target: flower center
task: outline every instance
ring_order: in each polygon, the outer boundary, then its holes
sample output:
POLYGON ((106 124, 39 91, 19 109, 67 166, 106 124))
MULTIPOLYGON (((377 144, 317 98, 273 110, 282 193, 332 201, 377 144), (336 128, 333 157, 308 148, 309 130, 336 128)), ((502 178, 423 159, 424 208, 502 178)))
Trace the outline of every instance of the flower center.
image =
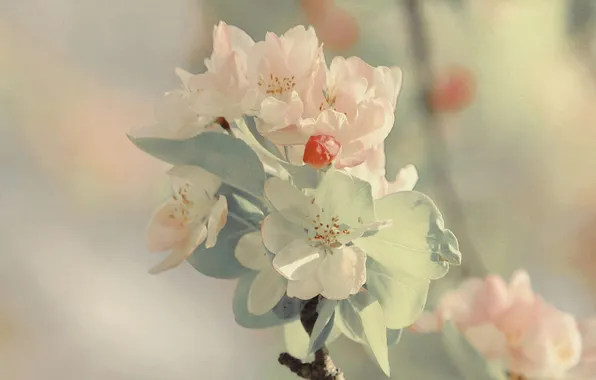
POLYGON ((172 197, 177 203, 172 212, 169 216, 172 219, 176 219, 183 223, 189 223, 193 218, 191 212, 192 207, 194 206, 194 202, 189 199, 188 195, 190 188, 190 183, 186 183, 178 189, 172 197))
POLYGON ((321 212, 317 214, 311 219, 312 226, 309 230, 309 240, 314 244, 323 246, 327 248, 338 248, 343 244, 338 239, 341 235, 345 235, 349 234, 349 230, 341 227, 339 223, 339 218, 336 216, 331 217, 331 219, 326 218, 322 209, 321 212))
POLYGON ((326 109, 334 109, 336 99, 336 95, 332 94, 328 91, 324 89, 323 92, 324 98, 324 102, 321 102, 319 109, 321 111, 322 111, 326 109))
POLYGON ((291 93, 296 85, 295 76, 287 77, 289 76, 277 76, 271 73, 268 78, 261 77, 258 82, 258 85, 261 90, 264 90, 267 95, 276 97, 280 97, 285 94, 291 93))

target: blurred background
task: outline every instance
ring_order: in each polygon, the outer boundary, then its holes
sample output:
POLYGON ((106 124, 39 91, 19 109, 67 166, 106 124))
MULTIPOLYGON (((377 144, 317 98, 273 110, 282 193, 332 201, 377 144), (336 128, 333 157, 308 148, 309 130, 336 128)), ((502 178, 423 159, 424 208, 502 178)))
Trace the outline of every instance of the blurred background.
MULTIPOLYGON (((166 166, 134 148, 124 134, 153 120, 153 105, 165 92, 178 86, 174 66, 199 73, 210 50, 212 28, 220 19, 240 27, 259 40, 267 30, 280 33, 297 24, 313 24, 331 55, 358 55, 373 65, 400 65, 405 72, 394 131, 387 142, 389 178, 408 162, 418 166, 421 178, 418 189, 432 194, 461 241, 466 264, 433 286, 435 295, 455 284, 462 275, 483 275, 488 271, 507 276, 522 266, 533 276, 536 290, 561 308, 582 317, 596 313, 596 106, 596 1, 585 0, 419 0, 414 13, 405 0, 80 0, 0 0, 0 166, 3 185, 0 190, 0 236, 4 249, 0 256, 0 380, 89 380, 294 379, 275 359, 284 346, 280 329, 253 331, 236 326, 230 306, 234 282, 204 278, 188 265, 155 277, 146 272, 159 258, 145 252, 144 229, 153 208, 167 195, 166 166), (427 89, 426 103, 420 100, 421 90, 427 89), (421 20, 422 36, 414 27, 421 20)), ((394 379, 459 379, 455 371, 430 336, 414 337, 405 333, 402 343, 390 351, 394 379)), ((382 373, 358 345, 342 340, 331 347, 336 360, 352 379, 383 379, 382 373)))

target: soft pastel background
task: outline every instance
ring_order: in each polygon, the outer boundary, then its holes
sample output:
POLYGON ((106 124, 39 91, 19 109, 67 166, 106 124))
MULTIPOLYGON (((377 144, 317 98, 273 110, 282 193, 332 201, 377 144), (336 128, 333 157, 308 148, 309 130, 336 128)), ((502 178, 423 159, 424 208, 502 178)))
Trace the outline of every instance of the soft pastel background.
MULTIPOLYGON (((126 139, 125 132, 152 121, 152 105, 164 92, 178 85, 173 69, 176 65, 197 73, 210 49, 211 27, 220 19, 243 28, 258 39, 267 31, 282 32, 295 24, 312 22, 312 1, 282 0, 0 0, 0 237, 3 249, 0 255, 0 380, 90 380, 293 379, 287 370, 276 365, 277 354, 284 349, 280 330, 252 331, 235 326, 230 303, 234 282, 204 278, 188 265, 155 277, 146 272, 159 258, 145 252, 144 226, 153 208, 167 193, 163 164, 136 150, 126 139)), ((594 5, 591 0, 423 0, 435 74, 440 77, 455 64, 469 69, 475 78, 476 90, 472 103, 461 111, 440 115, 437 126, 444 131, 452 182, 462 201, 465 225, 445 215, 448 224, 455 223, 456 232, 469 235, 486 268, 505 276, 524 265, 534 278, 535 287, 559 307, 583 317, 596 311, 596 237, 596 49, 594 5)), ((345 13, 317 21, 319 33, 336 55, 359 55, 373 64, 401 65, 406 75, 394 133, 387 144, 390 177, 401 166, 411 162, 420 166, 422 190, 437 193, 428 179, 427 140, 421 125, 407 21, 400 0, 336 0, 345 13)), ((419 337, 406 334, 401 344, 390 351, 394 379, 458 379, 457 374, 431 336, 419 337)), ((332 346, 334 357, 352 379, 383 379, 382 374, 359 346, 343 340, 332 346)), ((457 270, 433 289, 437 294, 458 279, 457 270)))

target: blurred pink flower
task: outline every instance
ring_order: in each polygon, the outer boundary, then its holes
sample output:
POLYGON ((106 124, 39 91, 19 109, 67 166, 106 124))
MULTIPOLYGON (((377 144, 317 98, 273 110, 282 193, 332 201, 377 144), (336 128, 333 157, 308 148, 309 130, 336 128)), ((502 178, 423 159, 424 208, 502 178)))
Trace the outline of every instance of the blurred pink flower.
MULTIPOLYGON (((508 284, 498 276, 490 275, 483 279, 474 278, 463 282, 459 288, 444 295, 433 313, 425 312, 412 328, 414 331, 423 332, 439 331, 446 320, 452 321, 473 346, 489 360, 499 363, 508 371, 531 379, 538 378, 572 378, 572 369, 578 365, 582 352, 582 337, 575 318, 571 315, 555 308, 533 292, 528 274, 521 270, 515 272, 508 284)), ((584 334, 584 345, 590 343, 585 339, 588 335, 584 334)))
POLYGON ((223 196, 219 196, 216 200, 215 195, 221 184, 219 177, 211 174, 201 168, 194 166, 175 166, 168 173, 171 179, 175 193, 171 199, 159 206, 150 220, 147 233, 147 245, 149 251, 154 252, 171 251, 168 257, 162 262, 150 270, 153 275, 180 265, 194 250, 198 246, 206 241, 206 247, 210 248, 215 245, 218 233, 226 223, 227 215, 227 199, 223 196))

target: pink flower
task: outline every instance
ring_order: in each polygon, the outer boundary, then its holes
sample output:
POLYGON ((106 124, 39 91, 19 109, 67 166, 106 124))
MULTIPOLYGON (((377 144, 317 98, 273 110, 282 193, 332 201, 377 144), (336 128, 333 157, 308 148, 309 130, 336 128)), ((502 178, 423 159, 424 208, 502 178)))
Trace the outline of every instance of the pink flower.
POLYGON ((187 84, 188 89, 192 94, 192 108, 197 114, 213 118, 222 117, 228 120, 233 120, 241 117, 244 113, 242 102, 249 88, 249 84, 247 76, 247 53, 254 45, 252 38, 239 28, 227 25, 223 21, 213 28, 213 51, 211 57, 205 60, 207 72, 196 75, 188 75, 187 84))
POLYGON ((306 92, 312 89, 312 81, 322 67, 320 63, 323 58, 320 44, 313 28, 306 29, 302 26, 296 26, 281 36, 271 33, 267 33, 265 40, 257 42, 250 51, 248 57, 248 79, 251 86, 243 102, 245 111, 249 114, 258 116, 263 123, 259 123, 259 131, 265 136, 279 129, 294 125, 300 121, 304 107, 302 98, 307 97, 306 92))
POLYGON ((307 90, 303 91, 301 113, 292 114, 292 120, 286 119, 279 129, 269 129, 266 135, 273 142, 280 145, 303 145, 313 135, 332 135, 341 145, 341 150, 335 162, 337 168, 353 167, 362 164, 384 141, 393 127, 395 107, 401 83, 401 72, 400 68, 373 67, 356 57, 348 58, 336 57, 327 71, 323 60, 319 61, 319 69, 315 70, 307 90))
POLYGON ((147 232, 147 245, 149 251, 154 252, 171 251, 168 257, 162 262, 150 270, 153 275, 177 266, 186 260, 199 245, 206 241, 206 247, 209 248, 215 245, 218 233, 226 223, 227 215, 227 201, 224 196, 214 197, 221 184, 221 179, 197 166, 175 166, 168 173, 172 180, 174 191, 173 197, 157 208, 150 221, 147 232))
POLYGON ((567 375, 571 369, 578 364, 582 350, 581 336, 575 318, 547 303, 532 291, 529 276, 525 271, 517 271, 513 275, 508 285, 501 277, 490 275, 483 279, 470 279, 462 283, 459 288, 444 295, 434 313, 425 313, 413 327, 413 331, 426 332, 441 330, 444 321, 451 320, 474 347, 489 360, 501 364, 504 369, 527 378, 560 378, 567 375))

